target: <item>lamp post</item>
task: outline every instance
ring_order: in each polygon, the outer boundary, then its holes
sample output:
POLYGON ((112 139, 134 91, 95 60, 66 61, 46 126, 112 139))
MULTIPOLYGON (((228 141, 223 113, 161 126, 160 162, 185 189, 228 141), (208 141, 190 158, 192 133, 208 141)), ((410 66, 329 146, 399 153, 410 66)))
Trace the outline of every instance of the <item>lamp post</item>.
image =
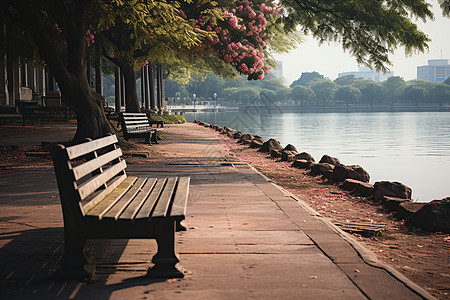
POLYGON ((213 94, 214 100, 214 111, 216 111, 216 105, 217 93, 215 93, 213 94))
POLYGON ((193 97, 194 107, 194 111, 196 111, 196 104, 195 103, 196 99, 196 95, 194 92, 193 97))

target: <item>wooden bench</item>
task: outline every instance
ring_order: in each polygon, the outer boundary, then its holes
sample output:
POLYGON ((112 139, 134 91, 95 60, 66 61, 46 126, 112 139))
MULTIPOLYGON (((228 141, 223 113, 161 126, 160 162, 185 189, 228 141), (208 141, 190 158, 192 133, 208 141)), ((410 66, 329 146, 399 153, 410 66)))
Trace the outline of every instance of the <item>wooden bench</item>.
POLYGON ((140 178, 126 175, 126 162, 122 157, 122 153, 117 144, 117 138, 114 134, 105 137, 68 147, 58 145, 52 148, 51 152, 61 200, 64 221, 65 249, 64 254, 60 262, 62 268, 59 272, 64 276, 75 277, 90 276, 82 267, 87 263, 84 254, 84 246, 86 239, 115 239, 148 238, 156 239, 158 250, 152 260, 154 267, 148 270, 147 275, 151 277, 164 278, 183 277, 183 271, 178 264, 179 260, 175 252, 175 233, 177 224, 185 218, 190 177, 153 178, 140 178))
POLYGON ((153 128, 149 121, 148 116, 144 113, 121 113, 119 118, 121 123, 124 139, 127 140, 130 138, 145 138, 145 142, 149 144, 154 143, 158 143, 157 133, 164 129, 160 128, 153 128))

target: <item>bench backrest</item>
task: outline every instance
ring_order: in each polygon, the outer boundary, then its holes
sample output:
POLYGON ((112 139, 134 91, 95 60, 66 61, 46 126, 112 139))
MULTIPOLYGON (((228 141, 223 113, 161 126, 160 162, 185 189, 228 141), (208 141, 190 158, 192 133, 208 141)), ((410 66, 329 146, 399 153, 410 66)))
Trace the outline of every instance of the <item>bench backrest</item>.
POLYGON ((116 135, 108 135, 108 136, 69 147, 58 145, 52 148, 51 152, 62 204, 64 219, 69 218, 78 218, 84 216, 85 212, 92 208, 123 181, 127 176, 125 171, 126 163, 122 158, 122 152, 117 143, 118 141, 116 135))
POLYGON ((150 126, 148 116, 144 113, 121 113, 120 117, 122 125, 123 130, 127 132, 132 132, 141 128, 150 126))

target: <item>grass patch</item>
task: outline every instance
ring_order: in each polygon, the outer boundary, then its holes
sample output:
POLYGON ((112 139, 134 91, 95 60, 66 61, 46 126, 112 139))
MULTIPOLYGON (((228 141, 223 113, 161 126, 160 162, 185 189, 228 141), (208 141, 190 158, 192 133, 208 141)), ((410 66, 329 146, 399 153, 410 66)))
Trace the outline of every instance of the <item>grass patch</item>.
POLYGON ((184 116, 180 115, 169 114, 166 112, 161 115, 160 114, 150 113, 149 116, 150 121, 163 121, 167 124, 181 124, 186 122, 186 120, 184 116))

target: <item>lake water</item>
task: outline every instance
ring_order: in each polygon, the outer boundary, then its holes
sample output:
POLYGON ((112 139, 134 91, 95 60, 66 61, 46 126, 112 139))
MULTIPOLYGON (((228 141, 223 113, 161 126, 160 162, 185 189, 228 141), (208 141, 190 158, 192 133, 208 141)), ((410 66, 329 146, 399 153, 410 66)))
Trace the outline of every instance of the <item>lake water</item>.
POLYGON ((221 126, 226 126, 247 133, 259 135, 265 140, 275 138, 284 146, 289 143, 295 145, 298 151, 310 153, 318 162, 324 153, 339 158, 342 163, 348 165, 356 164, 362 166, 371 176, 371 183, 382 180, 402 182, 413 189, 412 197, 414 201, 425 202, 450 196, 450 112, 400 112, 360 113, 305 113, 242 111, 240 112, 208 112, 186 113, 185 117, 190 122, 196 119, 221 126))

